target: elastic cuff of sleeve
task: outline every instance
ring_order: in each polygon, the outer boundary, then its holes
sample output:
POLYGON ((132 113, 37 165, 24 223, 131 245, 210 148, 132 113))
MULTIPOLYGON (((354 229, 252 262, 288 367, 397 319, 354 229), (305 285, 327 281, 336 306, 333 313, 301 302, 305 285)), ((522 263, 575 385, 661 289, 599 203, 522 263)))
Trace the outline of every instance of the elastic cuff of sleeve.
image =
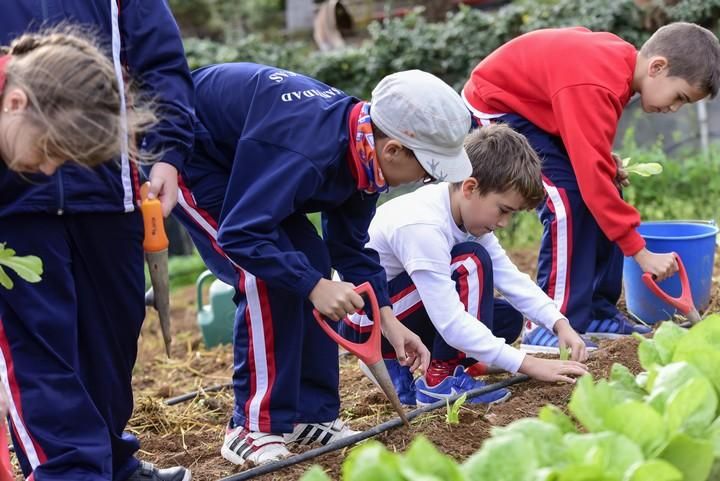
POLYGON ((622 236, 615 240, 622 251, 624 255, 629 257, 634 255, 645 247, 646 243, 644 239, 640 235, 636 229, 632 229, 622 236))
POLYGON ((308 298, 311 292, 322 278, 322 273, 321 275, 319 271, 307 271, 307 275, 303 277, 300 281, 299 286, 299 292, 304 298, 308 298))
POLYGON ((526 355, 526 353, 515 348, 509 345, 503 345, 501 352, 493 363, 494 365, 512 373, 517 373, 526 355))
POLYGON ((532 320, 537 324, 541 325, 546 328, 554 332, 554 326, 558 320, 565 317, 557 308, 554 303, 548 303, 539 310, 537 317, 537 319, 532 320))
POLYGON ((169 164, 173 166, 180 172, 184 165, 187 155, 177 150, 169 149, 162 152, 162 157, 157 160, 157 162, 163 162, 169 164))

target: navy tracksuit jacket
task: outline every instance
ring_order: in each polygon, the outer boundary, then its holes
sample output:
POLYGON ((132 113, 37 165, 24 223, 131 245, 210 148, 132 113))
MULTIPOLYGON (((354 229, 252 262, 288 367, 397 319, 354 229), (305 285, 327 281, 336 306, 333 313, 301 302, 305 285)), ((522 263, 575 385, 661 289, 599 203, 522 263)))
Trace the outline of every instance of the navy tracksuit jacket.
MULTIPOLYGON (((136 439, 123 431, 132 411, 131 371, 135 362, 138 335, 144 317, 143 226, 134 204, 140 177, 136 167, 125 157, 92 170, 66 164, 52 177, 33 175, 27 180, 11 172, 0 161, 0 238, 21 255, 36 254, 44 263, 43 281, 32 285, 16 278, 12 292, 0 288, 0 378, 11 397, 10 410, 11 432, 24 475, 38 481, 124 481, 139 465, 133 455, 139 447, 136 439)), ((4 3, 0 20, 0 42, 5 45, 23 32, 63 22, 79 23, 95 31, 119 71, 124 64, 132 77, 153 95, 162 109, 163 121, 144 140, 145 147, 164 151, 163 160, 181 168, 192 147, 192 84, 177 26, 164 0, 16 0, 4 3), (118 40, 114 49, 111 40, 118 40)))
POLYGON ((357 284, 370 280, 382 305, 390 305, 384 272, 374 251, 365 248, 368 228, 378 196, 358 191, 349 160, 349 114, 359 100, 313 79, 272 67, 242 63, 211 66, 192 73, 196 89, 195 151, 191 160, 186 164, 176 213, 188 229, 207 264, 220 279, 236 287, 236 301, 234 383, 236 401, 233 422, 255 431, 288 433, 297 422, 324 422, 336 419, 339 410, 337 345, 316 326, 308 296, 321 277, 329 278, 332 265, 345 280, 357 284), (321 211, 323 220, 322 239, 304 214, 321 211))

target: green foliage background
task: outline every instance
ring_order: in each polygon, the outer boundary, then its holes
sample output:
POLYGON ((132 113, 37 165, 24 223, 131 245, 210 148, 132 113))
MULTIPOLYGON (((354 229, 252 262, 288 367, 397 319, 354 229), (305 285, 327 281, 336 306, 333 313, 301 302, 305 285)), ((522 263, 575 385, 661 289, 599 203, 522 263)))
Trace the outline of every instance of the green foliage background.
MULTIPOLYGON (((318 52, 308 41, 289 39, 278 34, 282 0, 170 0, 171 5, 183 30, 187 55, 191 68, 222 62, 248 61, 272 65, 307 74, 359 97, 368 98, 373 87, 384 76, 398 70, 420 68, 438 75, 459 90, 474 66, 497 47, 522 33, 541 28, 582 25, 594 30, 611 31, 638 46, 661 24, 674 21, 688 21, 698 23, 716 31, 720 12, 720 0, 683 0, 672 6, 664 6, 662 1, 653 1, 651 9, 641 9, 631 0, 518 0, 493 12, 464 8, 449 14, 444 23, 430 23, 423 17, 420 9, 404 17, 373 23, 368 28, 368 38, 360 44, 329 53, 318 52)), ((624 191, 625 198, 639 209, 645 220, 679 219, 718 219, 720 205, 720 150, 713 148, 707 157, 693 153, 670 156, 662 150, 660 142, 648 149, 638 147, 634 140, 634 130, 626 131, 621 155, 633 157, 633 162, 661 162, 665 169, 663 174, 649 178, 632 177, 633 185, 624 191)), ((510 226, 498 234, 505 247, 533 246, 540 240, 541 228, 534 211, 517 214, 510 226)), ((319 225, 319 216, 315 215, 311 219, 319 225)))
POLYGON ((328 53, 315 52, 309 43, 267 36, 268 29, 263 30, 264 35, 237 36, 243 24, 252 24, 252 14, 263 20, 256 20, 256 25, 272 25, 270 12, 278 0, 248 0, 232 3, 227 0, 173 0, 171 4, 182 26, 187 17, 192 26, 182 28, 184 33, 202 33, 198 18, 208 23, 214 33, 205 39, 190 37, 186 39, 187 57, 192 68, 218 62, 250 61, 268 64, 308 74, 354 95, 368 98, 373 86, 384 76, 399 70, 419 68, 435 74, 459 89, 474 66, 497 47, 522 33, 541 28, 582 25, 594 30, 610 31, 639 46, 660 23, 683 20, 690 21, 714 28, 720 15, 720 0, 684 0, 670 7, 654 1, 652 10, 641 9, 631 0, 563 0, 551 2, 523 1, 515 2, 492 12, 463 7, 458 12, 448 14, 445 23, 431 23, 425 20, 419 10, 404 17, 370 24, 369 38, 359 45, 328 53), (188 5, 194 5, 198 12, 193 17, 188 14, 188 5))

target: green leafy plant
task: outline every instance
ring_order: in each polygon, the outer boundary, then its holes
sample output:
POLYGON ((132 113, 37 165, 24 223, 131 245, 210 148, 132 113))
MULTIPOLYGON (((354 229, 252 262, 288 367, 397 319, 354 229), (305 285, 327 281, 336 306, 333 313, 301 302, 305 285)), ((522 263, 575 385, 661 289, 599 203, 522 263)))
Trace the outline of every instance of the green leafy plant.
MULTIPOLYGON (((353 449, 343 468, 343 479, 347 481, 374 480, 482 481, 490 479, 510 481, 707 481, 716 479, 720 469, 720 420, 718 416, 720 371, 717 358, 720 351, 720 313, 708 317, 688 331, 670 323, 661 324, 653 340, 643 338, 637 351, 646 372, 635 377, 625 366, 614 365, 609 379, 595 382, 589 374, 578 381, 568 406, 571 417, 552 405, 540 410, 538 418, 521 419, 505 427, 495 427, 479 451, 461 464, 442 454, 425 438, 417 438, 405 454, 391 453, 378 442, 353 449), (699 348, 700 355, 693 355, 692 346, 699 348), (707 362, 710 352, 716 355, 707 362)), ((308 473, 304 481, 326 481, 330 479, 322 470, 316 469, 308 473)))
POLYGON ((467 393, 465 393, 453 402, 452 407, 446 398, 446 422, 449 424, 459 424, 459 414, 460 410, 466 401, 467 399, 467 393))
POLYGON ((635 0, 597 0, 517 1, 491 12, 464 7, 447 15, 443 23, 427 22, 422 10, 412 11, 403 17, 373 23, 368 27, 369 38, 358 45, 327 53, 309 52, 315 49, 305 41, 300 49, 297 42, 288 42, 283 38, 263 41, 263 35, 276 29, 278 17, 282 22, 281 2, 277 0, 172 0, 171 4, 185 31, 217 38, 217 31, 225 32, 224 38, 217 39, 212 49, 195 49, 197 41, 190 39, 185 43, 189 62, 193 67, 226 61, 258 61, 308 74, 356 96, 368 98, 373 87, 382 77, 396 71, 419 68, 437 75, 457 89, 462 88, 471 68, 502 44, 523 33, 542 28, 582 25, 594 31, 612 32, 639 47, 658 26, 657 22, 688 21, 714 28, 720 13, 720 0, 684 0, 671 7, 660 2, 647 2, 652 9, 640 7, 635 0), (251 43, 246 40, 248 36, 238 37, 238 29, 253 32, 251 43), (647 22, 649 13, 654 22, 647 22))
POLYGON ((559 356, 560 360, 566 361, 570 359, 570 349, 569 349, 565 346, 561 346, 559 350, 559 356))
POLYGON ((0 285, 6 289, 12 289, 14 284, 12 280, 3 269, 3 266, 12 270, 22 279, 31 283, 36 283, 41 281, 41 275, 43 271, 42 260, 36 256, 29 255, 27 256, 17 256, 15 250, 7 247, 5 243, 0 243, 0 285))
POLYGON ((622 165, 625 170, 629 173, 633 173, 645 177, 661 174, 663 171, 663 167, 660 163, 654 162, 649 162, 630 164, 631 157, 626 157, 622 159, 622 165))
MULTIPOLYGON (((638 6, 636 0, 554 0, 539 2, 529 0, 510 4, 492 12, 464 7, 448 15, 443 23, 429 23, 418 10, 405 16, 371 24, 367 41, 336 51, 318 53, 310 43, 283 38, 270 40, 256 32, 250 35, 227 35, 221 42, 202 38, 185 38, 185 49, 191 69, 215 63, 247 61, 268 64, 306 74, 361 98, 369 98, 373 88, 384 76, 396 71, 419 68, 437 75, 458 90, 462 88, 472 68, 500 45, 523 33, 540 28, 583 25, 593 30, 613 32, 639 47, 657 27, 656 23, 647 23, 648 14, 664 22, 687 21, 715 28, 720 11, 720 0, 683 0, 671 6, 660 2, 647 2, 652 11, 638 6)), ((657 163, 663 167, 664 175, 653 177, 652 182, 638 182, 623 190, 626 201, 638 208, 644 220, 678 219, 712 219, 720 216, 720 204, 704 200, 720 197, 720 150, 712 148, 708 157, 696 154, 672 158, 664 153, 660 144, 647 148, 639 148, 634 140, 634 129, 628 129, 622 143, 621 155, 633 158, 636 164, 657 163)), ((230 0, 172 0, 173 9, 193 22, 204 17, 209 25, 219 18, 230 23, 225 32, 238 32, 231 27, 240 11, 259 1, 270 8, 274 0, 254 0, 250 2, 234 2, 230 0)), ((515 216, 508 227, 497 233, 505 247, 534 246, 540 239, 542 230, 534 212, 521 212, 515 216)))

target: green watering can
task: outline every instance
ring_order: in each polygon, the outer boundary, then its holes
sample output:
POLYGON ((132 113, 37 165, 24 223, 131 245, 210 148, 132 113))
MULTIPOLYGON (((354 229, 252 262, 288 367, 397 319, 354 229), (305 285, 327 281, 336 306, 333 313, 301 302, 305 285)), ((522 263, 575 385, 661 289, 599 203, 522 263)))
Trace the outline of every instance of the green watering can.
POLYGON ((198 278, 196 282, 197 290, 197 321, 202 334, 205 346, 210 348, 219 344, 232 343, 233 337, 233 329, 236 307, 233 298, 235 291, 233 287, 217 279, 210 271, 206 269, 198 278), (215 279, 211 284, 209 290, 209 304, 203 304, 203 288, 205 281, 211 278, 215 279))

